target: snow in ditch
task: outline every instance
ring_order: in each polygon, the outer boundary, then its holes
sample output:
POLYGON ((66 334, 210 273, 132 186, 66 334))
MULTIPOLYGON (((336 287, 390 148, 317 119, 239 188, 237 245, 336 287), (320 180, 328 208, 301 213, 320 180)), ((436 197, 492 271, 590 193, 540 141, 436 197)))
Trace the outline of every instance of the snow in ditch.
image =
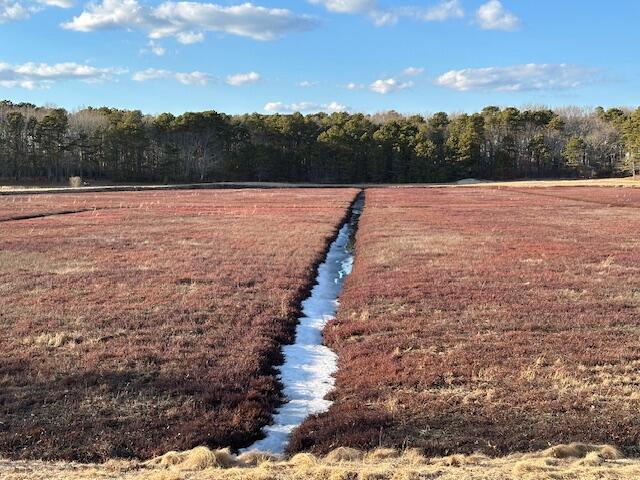
POLYGON ((338 304, 337 298, 341 290, 345 277, 351 273, 354 258, 348 248, 350 225, 345 224, 330 247, 325 260, 319 267, 315 285, 310 295, 302 304, 302 315, 297 326, 295 344, 283 346, 284 363, 278 370, 287 402, 279 408, 273 418, 273 424, 264 428, 265 438, 256 442, 245 450, 280 454, 284 452, 292 430, 301 424, 308 416, 326 412, 332 403, 324 398, 333 388, 335 381, 333 376, 337 369, 337 355, 322 343, 322 332, 328 322, 334 318, 338 304))

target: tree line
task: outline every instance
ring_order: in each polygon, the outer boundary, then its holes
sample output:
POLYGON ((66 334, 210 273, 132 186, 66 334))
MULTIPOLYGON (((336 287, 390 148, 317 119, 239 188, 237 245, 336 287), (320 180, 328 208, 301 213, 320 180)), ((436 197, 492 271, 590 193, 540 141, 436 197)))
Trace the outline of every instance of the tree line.
POLYGON ((631 174, 640 159, 640 109, 518 108, 488 106, 478 113, 466 114, 401 115, 393 111, 374 115, 353 113, 271 115, 251 114, 232 116, 212 111, 194 113, 146 115, 139 111, 108 108, 86 108, 72 113, 63 109, 0 101, 0 178, 17 181, 23 180, 61 182, 72 176, 98 180, 152 182, 255 181, 333 183, 362 183, 447 182, 469 177, 495 179, 571 177, 582 178, 631 174))

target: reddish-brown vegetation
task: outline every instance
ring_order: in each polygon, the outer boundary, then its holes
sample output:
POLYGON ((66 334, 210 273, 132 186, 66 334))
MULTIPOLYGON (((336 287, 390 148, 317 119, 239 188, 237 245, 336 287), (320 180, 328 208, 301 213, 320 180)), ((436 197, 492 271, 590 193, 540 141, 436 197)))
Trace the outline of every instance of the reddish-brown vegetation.
MULTIPOLYGON (((280 360, 280 344, 292 340, 299 302, 313 283, 315 265, 320 261, 356 190, 302 190, 200 191, 39 196, 33 198, 31 212, 54 212, 62 205, 86 205, 105 208, 79 213, 0 223, 0 454, 16 458, 99 460, 114 457, 145 456, 202 445, 244 447, 257 437, 281 398, 273 368, 280 360)), ((3 200, 2 213, 8 219, 13 213, 3 200)))
POLYGON ((511 189, 470 188, 466 189, 371 189, 366 192, 366 207, 360 221, 353 274, 347 279, 337 319, 326 329, 325 338, 340 357, 335 402, 327 414, 308 420, 294 435, 290 450, 328 451, 336 445, 368 448, 380 445, 419 447, 431 454, 480 451, 491 454, 538 449, 554 443, 581 441, 613 444, 636 456, 640 447, 640 233, 640 190, 633 189, 579 188, 511 189))
MULTIPOLYGON (((106 194, 73 194, 55 195, 45 194, 0 196, 0 222, 21 219, 35 218, 45 216, 88 211, 110 207, 131 207, 131 197, 123 194, 104 193, 106 194)), ((145 200, 141 199, 137 206, 144 204, 145 200)), ((149 194, 139 194, 145 198, 149 198, 149 194)))

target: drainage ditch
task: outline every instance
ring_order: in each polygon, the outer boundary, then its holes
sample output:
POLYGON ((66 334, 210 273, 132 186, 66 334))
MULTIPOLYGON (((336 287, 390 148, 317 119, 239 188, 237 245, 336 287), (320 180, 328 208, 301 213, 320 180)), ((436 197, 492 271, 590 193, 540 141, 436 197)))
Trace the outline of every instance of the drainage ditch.
POLYGON ((355 235, 359 218, 364 206, 364 192, 361 192, 353 203, 347 220, 341 227, 336 238, 330 246, 323 262, 318 267, 315 284, 310 294, 302 303, 302 315, 298 320, 294 344, 283 346, 284 363, 278 369, 286 402, 274 414, 273 423, 263 429, 264 438, 256 442, 245 450, 281 454, 285 451, 291 432, 310 416, 326 412, 329 408, 332 402, 324 398, 334 387, 335 382, 334 375, 337 369, 337 355, 323 343, 322 332, 329 321, 334 319, 339 304, 338 299, 347 276, 351 273, 354 257, 355 235))

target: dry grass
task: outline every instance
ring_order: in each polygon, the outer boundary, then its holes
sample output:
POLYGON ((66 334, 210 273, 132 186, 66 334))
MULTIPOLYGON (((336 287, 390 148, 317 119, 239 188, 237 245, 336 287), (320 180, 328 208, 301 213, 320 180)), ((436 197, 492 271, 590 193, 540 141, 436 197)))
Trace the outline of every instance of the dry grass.
POLYGON ((543 451, 525 454, 520 453, 498 458, 492 458, 479 454, 427 458, 414 450, 399 451, 388 449, 368 452, 338 450, 331 452, 326 457, 318 457, 308 454, 299 454, 286 461, 267 455, 256 461, 259 455, 232 456, 227 450, 212 450, 202 447, 183 452, 172 452, 146 462, 110 461, 104 464, 84 465, 65 463, 0 461, 0 477, 4 480, 223 480, 458 480, 583 480, 608 479, 631 480, 640 477, 640 461, 625 459, 615 448, 605 445, 574 444, 560 445, 543 451))
POLYGON ((614 187, 618 186, 627 187, 636 187, 640 186, 640 179, 635 179, 632 177, 624 177, 622 178, 583 179, 575 180, 521 180, 507 181, 485 182, 477 184, 461 185, 457 185, 457 187, 467 188, 472 187, 490 187, 490 188, 507 186, 510 187, 566 187, 570 186, 593 187, 614 187))

